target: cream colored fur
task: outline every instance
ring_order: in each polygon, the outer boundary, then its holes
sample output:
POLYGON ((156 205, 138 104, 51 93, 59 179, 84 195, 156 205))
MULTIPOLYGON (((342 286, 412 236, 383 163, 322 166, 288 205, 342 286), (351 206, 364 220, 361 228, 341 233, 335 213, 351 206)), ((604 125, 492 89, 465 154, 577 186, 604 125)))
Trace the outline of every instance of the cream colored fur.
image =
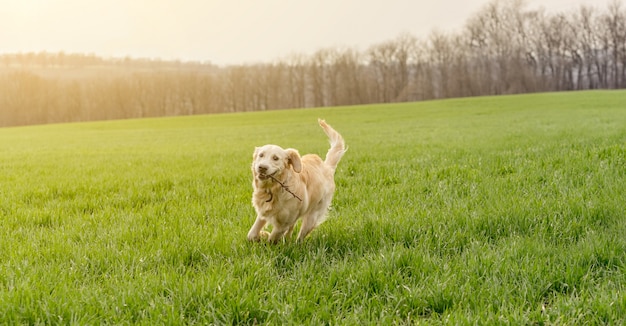
POLYGON ((334 175, 337 165, 346 150, 343 137, 323 120, 317 120, 329 138, 331 145, 324 161, 316 154, 308 154, 301 157, 296 149, 284 149, 276 145, 267 145, 255 148, 252 165, 253 181, 253 189, 252 203, 257 213, 256 219, 247 236, 249 241, 259 241, 262 236, 267 236, 270 242, 275 243, 285 237, 290 237, 298 219, 302 217, 302 224, 297 238, 300 243, 308 234, 325 220, 335 190, 334 175), (271 233, 267 233, 264 229, 268 222, 272 227, 271 233), (283 188, 277 181, 281 182, 287 189, 283 188))

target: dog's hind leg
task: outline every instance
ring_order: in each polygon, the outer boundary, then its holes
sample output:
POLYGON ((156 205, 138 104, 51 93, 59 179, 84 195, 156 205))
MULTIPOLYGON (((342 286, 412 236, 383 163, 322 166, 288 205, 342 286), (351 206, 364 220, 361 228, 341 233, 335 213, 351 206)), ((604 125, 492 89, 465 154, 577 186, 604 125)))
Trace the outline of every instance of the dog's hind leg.
POLYGON ((290 239, 292 235, 295 225, 295 223, 291 225, 285 235, 285 238, 290 239))
POLYGON ((314 212, 302 218, 302 224, 299 232, 297 241, 299 242, 303 242, 307 235, 318 225, 317 221, 319 217, 320 213, 318 212, 314 212))

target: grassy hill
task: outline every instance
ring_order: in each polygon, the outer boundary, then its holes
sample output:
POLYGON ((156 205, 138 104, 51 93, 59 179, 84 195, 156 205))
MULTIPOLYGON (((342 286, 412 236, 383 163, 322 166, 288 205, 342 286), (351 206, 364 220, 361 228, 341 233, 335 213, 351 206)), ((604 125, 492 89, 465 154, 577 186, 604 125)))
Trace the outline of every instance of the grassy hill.
POLYGON ((471 323, 552 324, 623 323, 626 319, 626 122, 625 91, 597 91, 463 99, 415 103, 37 126, 0 129, 0 324, 29 323, 123 323, 310 324, 471 323), (285 243, 276 246, 246 242, 246 234, 255 217, 251 202, 251 157, 254 146, 270 143, 299 149, 301 153, 325 153, 329 144, 315 120, 322 116, 343 135, 349 148, 336 173, 337 190, 330 218, 301 245, 285 243))

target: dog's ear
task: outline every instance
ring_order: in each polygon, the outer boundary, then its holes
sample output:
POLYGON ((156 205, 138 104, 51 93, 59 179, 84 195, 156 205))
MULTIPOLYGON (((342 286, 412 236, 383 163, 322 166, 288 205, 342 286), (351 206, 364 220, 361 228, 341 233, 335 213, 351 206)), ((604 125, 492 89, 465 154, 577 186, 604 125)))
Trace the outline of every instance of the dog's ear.
POLYGON ((259 147, 255 147, 255 149, 253 153, 253 160, 256 160, 257 154, 258 156, 259 147))
POLYGON ((286 149, 287 155, 288 153, 288 158, 289 164, 291 164, 294 171, 298 173, 300 173, 302 169, 300 156, 297 150, 289 148, 290 149, 286 149))

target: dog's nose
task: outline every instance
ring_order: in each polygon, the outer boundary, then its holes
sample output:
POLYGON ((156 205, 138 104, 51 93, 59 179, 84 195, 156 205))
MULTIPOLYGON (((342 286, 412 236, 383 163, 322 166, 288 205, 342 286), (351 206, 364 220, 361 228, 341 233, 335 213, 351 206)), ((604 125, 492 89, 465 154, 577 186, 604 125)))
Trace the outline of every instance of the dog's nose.
POLYGON ((266 165, 259 165, 258 167, 258 171, 259 173, 263 173, 263 174, 267 172, 268 168, 266 165))

